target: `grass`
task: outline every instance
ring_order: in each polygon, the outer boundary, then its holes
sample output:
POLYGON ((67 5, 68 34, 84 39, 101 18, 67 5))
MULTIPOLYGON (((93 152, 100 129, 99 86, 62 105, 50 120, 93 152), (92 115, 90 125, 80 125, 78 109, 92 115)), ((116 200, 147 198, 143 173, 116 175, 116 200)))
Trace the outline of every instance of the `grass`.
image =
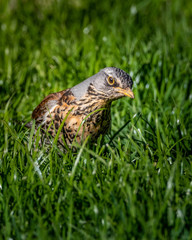
POLYGON ((71 1, 28 1, 20 0, 10 1, 2 0, 0 4, 0 150, 0 239, 150 239, 192 239, 192 110, 192 77, 192 32, 191 23, 192 5, 191 1, 171 1, 157 0, 129 1, 122 3, 118 1, 75 0, 71 1), (21 123, 29 121, 33 108, 49 93, 69 88, 107 66, 116 66, 130 73, 134 81, 135 100, 125 98, 114 102, 112 108, 112 133, 105 138, 103 143, 100 138, 95 145, 84 144, 77 147, 77 153, 61 154, 54 143, 48 152, 45 145, 34 148, 32 133, 26 130, 21 123))

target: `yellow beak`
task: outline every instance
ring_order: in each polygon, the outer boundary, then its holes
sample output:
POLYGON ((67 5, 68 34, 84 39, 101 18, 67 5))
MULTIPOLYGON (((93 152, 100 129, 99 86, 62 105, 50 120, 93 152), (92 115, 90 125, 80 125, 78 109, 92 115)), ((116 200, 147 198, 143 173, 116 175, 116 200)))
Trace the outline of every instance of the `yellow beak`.
POLYGON ((129 87, 125 89, 119 88, 121 87, 116 87, 117 92, 124 94, 126 96, 131 97, 129 98, 134 98, 134 93, 133 92, 129 87))

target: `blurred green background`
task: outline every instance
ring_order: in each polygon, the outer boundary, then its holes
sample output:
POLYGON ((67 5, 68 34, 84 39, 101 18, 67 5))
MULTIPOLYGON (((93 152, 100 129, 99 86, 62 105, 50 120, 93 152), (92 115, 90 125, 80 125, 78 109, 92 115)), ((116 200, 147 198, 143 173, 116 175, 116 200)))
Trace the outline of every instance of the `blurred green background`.
POLYGON ((192 148, 192 83, 192 1, 188 0, 150 0, 134 1, 58 0, 0 0, 0 171, 0 239, 83 239, 155 239, 192 239, 191 225, 192 221, 192 148), (109 145, 97 144, 97 148, 85 148, 79 155, 68 153, 61 157, 53 146, 52 152, 46 152, 43 147, 37 152, 33 150, 31 142, 24 141, 28 133, 20 123, 29 121, 33 109, 47 94, 71 87, 107 66, 119 67, 129 73, 133 78, 135 99, 131 101, 126 98, 114 102, 112 109, 112 134, 118 131, 130 118, 130 122, 109 145), (75 160, 80 162, 73 172, 75 160))

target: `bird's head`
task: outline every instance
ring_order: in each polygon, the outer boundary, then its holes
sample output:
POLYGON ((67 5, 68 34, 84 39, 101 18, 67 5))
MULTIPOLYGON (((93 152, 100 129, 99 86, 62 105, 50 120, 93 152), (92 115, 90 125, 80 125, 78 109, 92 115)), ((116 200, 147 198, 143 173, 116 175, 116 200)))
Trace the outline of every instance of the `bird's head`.
POLYGON ((81 99, 83 97, 88 93, 98 97, 102 97, 108 101, 111 101, 122 97, 127 96, 131 98, 134 98, 134 93, 133 95, 132 88, 133 82, 130 76, 124 71, 118 68, 114 67, 106 67, 96 74, 77 85, 72 88, 71 89, 71 90, 73 94, 77 99, 81 99))
POLYGON ((96 90, 101 93, 107 96, 109 100, 114 100, 122 97, 127 96, 134 99, 134 95, 132 89, 133 82, 130 76, 124 71, 118 68, 114 67, 107 67, 103 69, 97 74, 93 76, 96 76, 92 82, 92 83, 96 90))

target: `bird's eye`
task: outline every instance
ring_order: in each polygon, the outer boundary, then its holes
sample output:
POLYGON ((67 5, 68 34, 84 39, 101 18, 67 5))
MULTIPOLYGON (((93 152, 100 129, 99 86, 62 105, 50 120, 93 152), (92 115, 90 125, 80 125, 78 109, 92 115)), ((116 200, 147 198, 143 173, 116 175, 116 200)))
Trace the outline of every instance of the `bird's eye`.
POLYGON ((113 78, 109 76, 107 80, 108 80, 108 82, 110 85, 114 85, 115 81, 114 78, 113 78))

